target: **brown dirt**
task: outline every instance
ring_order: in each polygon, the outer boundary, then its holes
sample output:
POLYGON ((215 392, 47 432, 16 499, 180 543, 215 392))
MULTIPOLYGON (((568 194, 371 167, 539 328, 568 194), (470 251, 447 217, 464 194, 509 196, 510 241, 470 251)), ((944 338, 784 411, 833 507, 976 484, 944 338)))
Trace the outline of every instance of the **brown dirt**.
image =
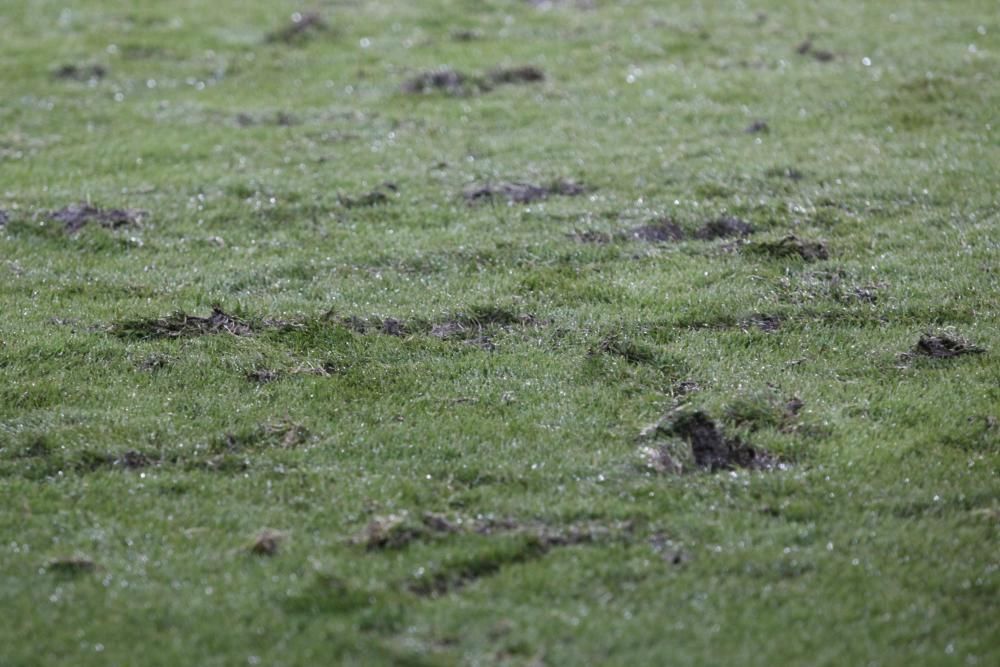
POLYGON ((2 227, 8 223, 10 219, 8 213, 4 210, 0 208, 0 227, 2 227))
POLYGON ((116 229, 128 226, 139 226, 146 213, 136 209, 101 209, 88 204, 75 204, 49 213, 48 218, 63 223, 66 232, 70 234, 76 233, 89 223, 96 223, 108 229, 116 229))
POLYGON ((636 227, 631 229, 626 232, 626 237, 632 240, 654 243, 674 242, 683 240, 685 236, 683 229, 671 220, 667 218, 663 218, 652 223, 636 227))
POLYGON ((757 314, 752 316, 741 325, 742 329, 746 329, 750 326, 754 326, 763 332, 770 333, 777 331, 781 328, 783 321, 781 317, 772 315, 761 314, 757 314))
POLYGON ((797 54, 805 56, 810 55, 818 62, 829 62, 835 59, 835 55, 829 50, 814 48, 812 35, 798 45, 795 50, 797 54))
POLYGON ((138 365, 139 370, 147 372, 154 372, 162 369, 168 366, 171 360, 168 356, 161 354, 154 353, 145 357, 138 365))
POLYGON ((723 217, 706 223, 699 229, 695 233, 696 238, 703 240, 711 240, 724 238, 741 237, 745 237, 753 234, 755 230, 752 225, 738 218, 732 217, 723 217))
POLYGON ((44 569, 48 572, 71 575, 92 572, 98 569, 97 563, 88 557, 80 555, 75 556, 56 558, 47 562, 44 569))
POLYGON ((371 207, 388 203, 390 200, 391 193, 397 192, 398 188, 395 184, 386 182, 381 186, 367 193, 354 197, 350 197, 339 195, 338 200, 341 205, 346 208, 358 208, 371 207))
POLYGON ((165 318, 121 322, 112 326, 112 332, 123 337, 148 339, 157 338, 169 338, 226 333, 236 336, 251 336, 254 332, 249 324, 224 312, 217 306, 213 306, 212 313, 209 317, 196 317, 180 312, 165 318))
POLYGON ((458 71, 448 68, 443 68, 418 74, 403 83, 402 90, 408 94, 427 94, 437 92, 442 92, 450 95, 461 96, 472 94, 481 90, 484 82, 458 71))
POLYGON ((132 470, 144 468, 152 465, 151 459, 144 453, 134 450, 129 450, 114 460, 113 465, 132 470))
POLYGON ((277 371, 266 369, 256 369, 247 374, 247 380, 259 384, 266 384, 280 379, 281 374, 277 371))
POLYGON ((277 554, 280 546, 287 538, 286 534, 282 532, 269 529, 262 529, 253 539, 248 548, 249 552, 254 555, 263 556, 273 556, 277 554))
POLYGON ((797 257, 808 262, 829 259, 829 253, 824 242, 804 240, 794 235, 789 235, 778 241, 770 242, 761 242, 748 246, 748 250, 754 253, 768 256, 774 258, 784 258, 797 257))
POLYGON ((922 335, 913 349, 914 354, 936 358, 949 358, 969 354, 977 354, 985 352, 984 348, 979 347, 956 335, 948 334, 927 334, 922 335))
POLYGON ((532 83, 544 81, 546 77, 544 73, 539 67, 530 66, 522 66, 506 68, 498 68, 491 71, 487 74, 487 79, 492 83, 498 85, 532 83))
POLYGON ((291 17, 290 23, 283 27, 268 34, 266 40, 272 43, 279 42, 287 44, 301 43, 314 36, 327 30, 329 26, 320 14, 316 12, 306 12, 302 13, 296 12, 291 17))
POLYGON ((678 410, 654 425, 644 430, 642 436, 664 436, 683 441, 690 451, 679 450, 669 443, 641 448, 640 453, 648 467, 659 473, 679 474, 687 471, 685 460, 693 461, 695 468, 711 472, 740 468, 763 470, 775 468, 778 463, 774 456, 739 439, 726 437, 722 430, 705 412, 678 410))
POLYGON ((509 202, 523 204, 547 199, 553 196, 577 196, 590 192, 589 188, 577 182, 568 180, 557 180, 544 185, 540 185, 524 182, 506 182, 474 186, 464 191, 463 196, 467 203, 474 204, 493 202, 498 199, 505 199, 509 202))
POLYGON ((769 124, 763 120, 756 120, 747 126, 743 131, 749 134, 768 133, 769 131, 769 124))
POLYGON ((98 64, 88 64, 84 65, 71 63, 62 65, 57 68, 53 71, 53 77, 57 79, 85 82, 93 80, 98 81, 104 78, 108 74, 108 70, 105 66, 98 64))

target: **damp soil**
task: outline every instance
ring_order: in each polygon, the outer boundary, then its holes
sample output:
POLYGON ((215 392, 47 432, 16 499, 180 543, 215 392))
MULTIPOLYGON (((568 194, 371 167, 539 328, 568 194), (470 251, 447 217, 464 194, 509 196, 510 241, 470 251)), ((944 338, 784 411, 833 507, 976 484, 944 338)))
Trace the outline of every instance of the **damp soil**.
POLYGON ((84 82, 93 81, 100 81, 108 75, 108 70, 105 66, 98 64, 80 64, 69 63, 58 66, 52 74, 55 79, 84 82))
POLYGON ((136 209, 104 209, 88 204, 82 203, 68 206, 48 213, 47 218, 62 223, 66 232, 70 234, 75 234, 89 224, 97 224, 108 229, 118 229, 124 227, 133 227, 141 225, 146 213, 136 209))
POLYGON ((923 334, 913 348, 912 354, 934 358, 951 358, 964 355, 985 353, 985 349, 975 345, 960 336, 948 334, 923 334))
POLYGON ((835 58, 835 54, 829 50, 816 48, 812 37, 808 37, 797 45, 795 49, 796 53, 803 56, 811 56, 815 61, 826 63, 833 61, 835 58))
POLYGON ((750 134, 768 133, 770 130, 768 122, 763 120, 754 121, 744 128, 744 132, 750 134))
POLYGON ((546 77, 543 70, 534 65, 523 65, 519 66, 495 68, 481 75, 471 74, 450 68, 441 68, 418 73, 402 83, 402 91, 407 94, 418 95, 434 93, 442 93, 453 96, 465 96, 489 92, 498 86, 531 84, 545 81, 546 77))
POLYGON ((398 186, 390 182, 386 182, 377 188, 365 193, 354 196, 350 196, 338 195, 338 202, 345 208, 367 208, 386 204, 390 202, 392 196, 398 192, 398 186))
POLYGON ((475 205, 486 203, 493 203, 499 200, 505 200, 510 203, 525 204, 548 199, 555 196, 571 197, 583 195, 589 192, 590 188, 578 182, 570 180, 557 180, 544 184, 516 181, 476 185, 467 189, 463 193, 463 197, 468 204, 475 205))
POLYGON ((685 232, 680 226, 671 220, 664 218, 648 224, 635 227, 625 232, 625 237, 631 240, 652 243, 662 243, 682 241, 685 237, 685 232))
POLYGON ((695 469, 710 472, 740 468, 762 470, 774 469, 777 465, 777 459, 765 450, 751 445, 736 437, 728 437, 721 427, 704 412, 699 411, 678 411, 656 424, 644 434, 667 438, 684 443, 684 448, 677 448, 674 443, 662 443, 658 446, 642 448, 641 452, 648 466, 661 473, 682 473, 687 471, 692 464, 695 469))

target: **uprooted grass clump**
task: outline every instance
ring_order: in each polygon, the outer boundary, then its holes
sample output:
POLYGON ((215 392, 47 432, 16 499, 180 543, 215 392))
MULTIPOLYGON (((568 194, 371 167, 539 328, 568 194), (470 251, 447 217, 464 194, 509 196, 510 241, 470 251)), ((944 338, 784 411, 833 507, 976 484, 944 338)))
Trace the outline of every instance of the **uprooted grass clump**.
POLYGON ((70 205, 61 209, 46 214, 49 219, 62 223, 67 233, 74 234, 90 223, 95 223, 109 229, 117 229, 123 227, 140 225, 146 212, 135 209, 102 209, 86 203, 70 205))
POLYGON ((582 195, 590 191, 588 187, 578 182, 570 180, 559 179, 543 184, 516 181, 485 184, 472 186, 463 192, 463 197, 467 203, 472 204, 490 203, 499 200, 505 200, 510 203, 525 204, 547 199, 554 196, 574 197, 582 195))
POLYGON ((495 68, 483 75, 472 75, 446 67, 419 73, 408 79, 402 85, 403 92, 409 94, 424 94, 439 92, 453 96, 466 96, 488 92, 501 85, 536 83, 546 80, 544 72, 538 67, 528 65, 522 66, 495 68))
POLYGON ((923 333, 911 352, 915 355, 936 358, 950 358, 970 354, 979 354, 984 353, 985 349, 974 344, 965 338, 953 332, 923 333))
POLYGON ((296 12, 291 15, 290 22, 286 25, 268 34, 266 38, 267 43, 301 44, 313 37, 328 30, 329 26, 325 19, 317 12, 296 12))
POLYGON ((746 247, 746 251, 751 254, 777 259, 783 259, 794 258, 809 262, 829 259, 829 253, 826 244, 820 241, 814 241, 802 239, 795 235, 788 235, 777 241, 763 241, 752 243, 746 247))

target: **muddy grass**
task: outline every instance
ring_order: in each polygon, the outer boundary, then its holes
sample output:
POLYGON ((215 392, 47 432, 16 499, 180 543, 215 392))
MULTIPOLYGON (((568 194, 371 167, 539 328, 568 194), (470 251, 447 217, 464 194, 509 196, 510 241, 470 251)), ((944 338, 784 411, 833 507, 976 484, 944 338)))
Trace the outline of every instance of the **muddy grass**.
POLYGON ((213 306, 211 314, 207 317, 198 317, 179 312, 164 318, 134 320, 121 322, 112 326, 111 332, 121 337, 146 339, 167 338, 220 334, 224 333, 236 336, 249 336, 255 333, 250 324, 225 312, 217 306, 213 306))
POLYGON ((814 45, 812 36, 797 45, 795 50, 799 55, 810 56, 817 61, 826 63, 835 59, 835 55, 831 51, 823 49, 817 49, 814 45))
POLYGON ((744 132, 749 134, 768 133, 770 129, 768 123, 763 120, 757 120, 745 127, 744 132))
POLYGON ((270 529, 263 529, 253 538, 247 549, 251 555, 271 557, 277 555, 281 545, 287 538, 287 534, 283 532, 270 529))
POLYGON ((809 262, 829 259, 829 252, 824 242, 805 240, 793 235, 789 235, 779 240, 771 242, 763 241, 749 245, 746 249, 749 253, 777 259, 797 258, 809 262))
POLYGON ((671 220, 665 218, 656 221, 652 223, 632 228, 625 233, 625 237, 631 240, 640 241, 650 243, 661 243, 681 241, 685 238, 685 233, 683 229, 671 220))
POLYGON ((364 208, 371 207, 388 203, 392 195, 398 192, 398 187, 393 183, 386 182, 379 187, 369 192, 359 195, 351 197, 350 196, 338 195, 338 201, 344 208, 364 208))
POLYGON ((267 43, 300 44, 328 30, 329 26, 322 16, 317 12, 292 13, 290 23, 268 34, 266 38, 267 43))
POLYGON ((471 205, 493 202, 497 200, 505 200, 510 203, 525 204, 547 199, 554 196, 564 196, 568 197, 584 195, 591 190, 587 186, 571 180, 556 180, 546 184, 537 184, 526 182, 504 182, 493 184, 478 185, 467 189, 463 192, 463 198, 471 205))
POLYGON ((912 350, 911 354, 935 358, 950 358, 970 354, 979 354, 984 353, 985 349, 975 345, 962 337, 955 334, 928 334, 921 335, 921 337, 912 350))
POLYGON ((65 575, 75 575, 97 571, 98 567, 95 561, 86 556, 78 555, 68 557, 56 558, 49 561, 45 564, 44 569, 47 572, 65 575))
POLYGON ((721 428, 703 411, 678 410, 643 432, 642 438, 666 439, 668 441, 641 447, 639 452, 647 467, 658 473, 680 474, 694 469, 712 472, 742 468, 761 470, 774 469, 777 465, 777 459, 764 450, 753 446, 736 437, 727 437, 721 428))
POLYGON ((745 237, 753 234, 755 230, 752 225, 741 219, 733 217, 722 217, 706 223, 695 232, 695 237, 701 240, 710 240, 739 237, 745 237))
POLYGON ((122 227, 139 226, 146 214, 143 210, 131 209, 102 209, 88 204, 82 203, 68 206, 48 213, 47 218, 62 223, 67 233, 72 234, 78 232, 87 225, 93 223, 109 229, 118 229, 122 227))
POLYGON ((4 226, 9 222, 10 218, 8 213, 4 210, 0 208, 0 227, 4 226))

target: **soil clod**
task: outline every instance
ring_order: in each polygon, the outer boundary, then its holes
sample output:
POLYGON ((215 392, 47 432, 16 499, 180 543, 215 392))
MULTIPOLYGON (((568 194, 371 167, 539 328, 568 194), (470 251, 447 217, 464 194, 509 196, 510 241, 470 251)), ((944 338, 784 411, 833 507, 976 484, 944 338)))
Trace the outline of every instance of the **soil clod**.
POLYGON ((932 334, 928 333, 921 336, 913 350, 914 354, 936 358, 949 358, 969 354, 985 353, 984 348, 979 347, 957 335, 944 333, 938 334, 932 334))
POLYGON ((732 217, 722 217, 716 220, 708 222, 696 231, 695 235, 698 239, 705 240, 711 240, 724 238, 743 237, 753 234, 755 230, 752 225, 738 218, 732 217))
POLYGON ((797 54, 805 56, 810 55, 818 62, 829 62, 835 59, 834 53, 828 50, 815 48, 812 37, 811 36, 798 44, 795 50, 797 54))
POLYGON ((756 314, 749 318, 745 323, 744 328, 748 326, 754 326, 764 333, 771 333, 777 331, 781 328, 783 322, 781 317, 773 315, 761 314, 756 314))
POLYGON ((277 554, 281 544, 287 539, 287 535, 282 532, 269 529, 264 529, 254 537, 248 549, 251 554, 261 556, 273 556, 277 554))
POLYGON ((516 84, 540 82, 545 80, 545 74, 540 68, 533 66, 517 66, 519 67, 502 68, 498 68, 491 71, 486 77, 491 83, 499 85, 508 84, 516 84))
POLYGON ((131 470, 141 469, 149 466, 153 463, 146 454, 135 450, 128 450, 120 456, 114 461, 114 465, 122 467, 131 470))
POLYGON ((447 68, 439 69, 421 73, 405 81, 401 89, 407 94, 427 94, 437 92, 443 92, 447 94, 457 96, 466 95, 476 92, 480 89, 482 82, 459 71, 447 68))
POLYGON ((589 191, 588 187, 577 182, 569 180, 557 180, 544 185, 521 182, 508 182, 475 186, 464 191, 463 196, 468 204, 477 204, 494 201, 498 199, 505 199, 510 203, 524 204, 547 199, 553 196, 579 196, 589 191))
POLYGON ((789 235, 779 240, 772 242, 761 242, 747 247, 752 252, 774 258, 791 258, 796 257, 808 262, 829 259, 829 252, 824 242, 804 240, 794 235, 789 235))
POLYGON ((89 204, 74 204, 58 210, 50 212, 48 217, 63 224, 67 233, 74 234, 90 223, 96 223, 108 229, 116 229, 127 226, 139 226, 146 212, 134 209, 101 209, 89 204))
POLYGON ((75 556, 56 558, 47 562, 45 567, 46 571, 60 574, 73 575, 96 571, 98 565, 91 559, 85 556, 79 555, 75 556))
POLYGON ((61 65, 53 71, 53 77, 57 79, 85 82, 92 81, 98 81, 104 78, 109 73, 105 66, 98 64, 84 64, 86 65, 68 63, 61 65))
POLYGON ((685 236, 683 229, 671 220, 664 218, 649 224, 636 227, 629 230, 625 233, 629 239, 651 243, 657 243, 674 242, 683 240, 685 236))
POLYGON ((0 208, 0 227, 2 227, 8 223, 10 218, 8 213, 4 210, 0 208))
POLYGON ((769 124, 763 120, 756 120, 748 125, 743 131, 749 134, 768 133, 769 131, 769 124))
POLYGON ((328 30, 328 24, 318 12, 292 13, 290 23, 266 36, 268 42, 279 42, 287 44, 300 43, 319 33, 328 30))

